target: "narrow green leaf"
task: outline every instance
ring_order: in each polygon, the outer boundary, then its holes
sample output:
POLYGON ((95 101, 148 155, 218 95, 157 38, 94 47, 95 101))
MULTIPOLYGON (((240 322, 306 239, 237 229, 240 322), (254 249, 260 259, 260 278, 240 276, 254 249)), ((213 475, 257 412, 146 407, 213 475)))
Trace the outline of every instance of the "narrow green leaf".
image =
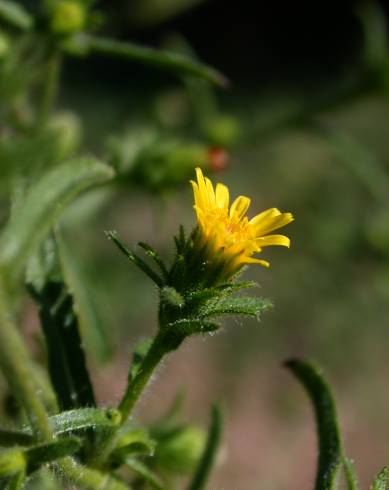
POLYGON ((139 477, 149 483, 150 486, 156 490, 164 490, 164 485, 160 478, 153 472, 144 464, 138 460, 131 458, 127 458, 125 461, 125 465, 130 469, 139 477))
POLYGON ((198 319, 192 319, 188 318, 179 320, 168 325, 169 331, 170 334, 175 333, 179 337, 184 337, 195 334, 210 333, 217 331, 220 327, 220 325, 216 323, 212 322, 208 322, 204 320, 198 319))
POLYGON ((115 427, 119 425, 121 418, 119 411, 112 409, 86 408, 81 408, 73 410, 66 411, 54 416, 49 417, 49 421, 55 435, 60 435, 65 433, 99 427, 115 427))
POLYGON ((153 48, 141 46, 134 43, 118 41, 110 39, 83 34, 79 34, 67 42, 66 47, 75 53, 81 53, 86 54, 93 52, 120 57, 169 70, 181 75, 188 75, 201 78, 223 87, 228 86, 229 82, 224 76, 213 68, 173 52, 158 50, 153 48))
POLYGON ((295 376, 302 384, 310 398, 314 408, 316 419, 319 443, 319 455, 317 472, 315 490, 334 490, 336 485, 336 479, 339 468, 342 461, 342 455, 341 442, 338 427, 335 404, 329 387, 325 381, 315 368, 308 363, 297 359, 293 359, 286 362, 285 365, 295 376))
POLYGON ((24 446, 28 446, 34 443, 35 439, 31 433, 27 433, 23 431, 0 429, 0 447, 5 447, 24 446))
POLYGON ((388 486, 389 471, 387 467, 384 467, 378 474, 374 480, 372 485, 371 490, 387 490, 388 486))
POLYGON ((164 263, 159 255, 151 246, 144 242, 139 242, 138 245, 142 248, 144 249, 148 256, 150 256, 155 262, 159 267, 165 280, 166 280, 168 276, 168 272, 166 267, 164 263))
POLYGON ((353 463, 350 459, 346 458, 343 458, 343 466, 348 490, 357 490, 359 489, 358 480, 354 467, 353 463))
POLYGON ((222 414, 220 409, 218 406, 214 406, 212 410, 212 418, 208 434, 207 443, 199 463, 192 480, 188 488, 190 490, 202 490, 206 484, 210 473, 214 465, 222 434, 222 414))
POLYGON ((199 316, 204 318, 218 316, 227 314, 238 315, 245 315, 252 316, 259 318, 260 313, 267 310, 273 306, 270 300, 265 298, 239 297, 228 297, 226 298, 218 299, 218 298, 209 300, 200 306, 199 311, 199 316))
POLYGON ((22 5, 11 0, 0 0, 0 17, 9 23, 23 30, 29 30, 33 25, 33 17, 29 13, 22 5))
POLYGON ((48 172, 30 188, 5 228, 0 238, 0 267, 12 284, 17 278, 24 266, 28 258, 62 213, 68 203, 76 197, 79 193, 92 186, 106 181, 114 176, 111 168, 92 158, 82 158, 69 161, 54 168, 48 172))
POLYGON ((35 446, 24 451, 27 462, 27 474, 35 471, 44 464, 76 453, 81 447, 81 443, 79 439, 74 437, 68 437, 52 442, 35 446))
POLYGON ((106 233, 109 239, 113 241, 118 248, 127 258, 129 260, 135 264, 140 269, 151 279, 156 283, 158 287, 163 287, 164 283, 161 277, 153 270, 140 258, 127 248, 127 247, 119 238, 116 232, 108 231, 106 233))
POLYGON ((32 289, 32 295, 39 305, 39 313, 42 328, 46 341, 50 378, 57 395, 60 406, 63 410, 88 406, 95 406, 94 394, 87 367, 85 355, 79 331, 78 319, 73 306, 73 299, 62 282, 56 281, 48 281, 40 292, 32 289))

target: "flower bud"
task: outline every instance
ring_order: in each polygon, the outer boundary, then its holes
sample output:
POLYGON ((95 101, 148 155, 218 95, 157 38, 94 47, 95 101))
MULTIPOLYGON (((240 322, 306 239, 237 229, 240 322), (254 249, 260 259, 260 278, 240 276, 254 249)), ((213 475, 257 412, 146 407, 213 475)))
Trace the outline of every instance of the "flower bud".
POLYGON ((24 471, 26 466, 26 460, 24 455, 22 451, 15 449, 8 449, 0 452, 0 479, 12 476, 24 471))
POLYGON ((155 455, 156 463, 158 466, 165 470, 177 473, 187 473, 195 468, 199 460, 205 447, 206 439, 206 434, 204 430, 198 427, 192 426, 188 426, 177 432, 167 439, 162 441, 157 447, 155 455))
POLYGON ((72 0, 61 0, 55 4, 51 13, 50 24, 50 28, 52 32, 58 35, 69 35, 81 31, 85 25, 86 15, 85 9, 80 2, 72 0))
POLYGON ((51 118, 48 125, 48 129, 54 131, 58 136, 57 140, 58 158, 63 159, 69 157, 78 147, 80 143, 82 134, 82 127, 79 119, 73 112, 65 111, 56 114, 51 118))
POLYGON ((233 116, 225 115, 220 115, 208 121, 205 130, 207 136, 212 144, 217 146, 228 147, 236 143, 239 137, 240 129, 238 122, 233 116))

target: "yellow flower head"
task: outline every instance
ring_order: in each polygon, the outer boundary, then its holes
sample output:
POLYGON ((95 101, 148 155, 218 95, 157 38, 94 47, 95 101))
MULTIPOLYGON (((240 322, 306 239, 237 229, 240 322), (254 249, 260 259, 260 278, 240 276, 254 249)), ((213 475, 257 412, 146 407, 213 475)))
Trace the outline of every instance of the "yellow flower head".
POLYGON ((291 213, 281 213, 276 207, 266 210, 249 220, 246 215, 247 210, 250 204, 250 198, 243 196, 237 197, 229 209, 229 190, 225 185, 218 183, 215 189, 209 179, 204 177, 200 168, 196 168, 197 182, 191 181, 193 187, 195 204, 194 208, 196 212, 201 239, 204 245, 211 247, 212 252, 227 264, 230 273, 235 273, 243 264, 256 263, 266 267, 270 265, 267 261, 253 257, 253 253, 260 253, 263 247, 273 245, 290 246, 290 239, 283 235, 270 235, 271 232, 290 223, 294 219, 291 213))

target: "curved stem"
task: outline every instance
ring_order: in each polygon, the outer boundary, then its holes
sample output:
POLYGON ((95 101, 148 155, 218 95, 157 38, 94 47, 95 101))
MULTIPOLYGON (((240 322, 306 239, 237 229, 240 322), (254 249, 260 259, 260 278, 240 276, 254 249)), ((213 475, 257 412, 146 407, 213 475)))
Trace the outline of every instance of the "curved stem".
POLYGON ((7 302, 7 294, 0 278, 0 366, 11 389, 25 411, 37 438, 42 441, 50 439, 52 435, 47 414, 43 403, 37 392, 37 388, 31 375, 32 371, 32 367, 28 353, 23 342, 20 337, 16 326, 13 321, 12 314, 7 302))

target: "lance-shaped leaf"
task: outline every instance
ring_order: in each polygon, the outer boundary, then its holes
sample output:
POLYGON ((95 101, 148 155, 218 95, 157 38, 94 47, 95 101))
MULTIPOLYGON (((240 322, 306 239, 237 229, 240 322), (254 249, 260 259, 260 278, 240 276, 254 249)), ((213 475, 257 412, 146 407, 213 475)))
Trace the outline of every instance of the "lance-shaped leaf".
POLYGON ((227 314, 234 315, 246 315, 258 318, 262 312, 267 310, 273 306, 270 300, 265 298, 239 297, 227 297, 220 299, 212 299, 201 305, 198 312, 199 316, 204 318, 218 316, 227 314))
POLYGON ((73 306, 73 299, 62 282, 53 280, 46 283, 41 291, 31 289, 33 297, 38 303, 42 329, 46 340, 49 370, 50 378, 57 395, 60 406, 63 410, 81 407, 95 406, 95 402, 92 385, 89 377, 85 355, 79 331, 78 319, 73 306))
POLYGON ((10 24, 23 30, 29 30, 33 25, 33 18, 27 10, 19 3, 15 2, 11 0, 0 0, 0 17, 10 24))
POLYGON ((146 263, 139 257, 132 252, 119 238, 116 232, 108 231, 106 233, 109 239, 113 241, 120 251, 132 262, 141 270, 151 279, 153 280, 158 287, 163 287, 164 283, 163 279, 146 263))
POLYGON ((297 359, 293 359, 286 362, 285 364, 302 384, 311 399, 315 413, 319 443, 319 455, 316 479, 315 490, 335 490, 337 474, 342 461, 342 455, 341 442, 338 427, 335 405, 329 386, 315 368, 308 363, 297 359))
POLYGON ((52 169, 39 179, 27 192, 6 226, 0 238, 0 268, 12 283, 18 277, 28 258, 62 213, 68 203, 76 197, 79 193, 92 186, 106 181, 114 176, 111 168, 92 158, 81 158, 66 162, 52 169))
POLYGON ((78 34, 70 39, 63 47, 76 54, 100 53, 110 56, 114 56, 136 61, 146 64, 169 70, 180 75, 188 75, 201 78, 224 87, 228 85, 228 81, 223 75, 213 68, 173 52, 159 50, 129 42, 125 42, 84 34, 78 34))
POLYGON ((387 490, 388 486, 389 471, 387 467, 384 467, 378 474, 374 480, 372 485, 371 490, 387 490))
POLYGON ((208 435, 207 443, 192 480, 189 486, 188 490, 202 490, 206 484, 210 473, 215 463, 216 458, 221 439, 223 426, 221 410, 218 406, 214 406, 212 412, 212 417, 208 435))

